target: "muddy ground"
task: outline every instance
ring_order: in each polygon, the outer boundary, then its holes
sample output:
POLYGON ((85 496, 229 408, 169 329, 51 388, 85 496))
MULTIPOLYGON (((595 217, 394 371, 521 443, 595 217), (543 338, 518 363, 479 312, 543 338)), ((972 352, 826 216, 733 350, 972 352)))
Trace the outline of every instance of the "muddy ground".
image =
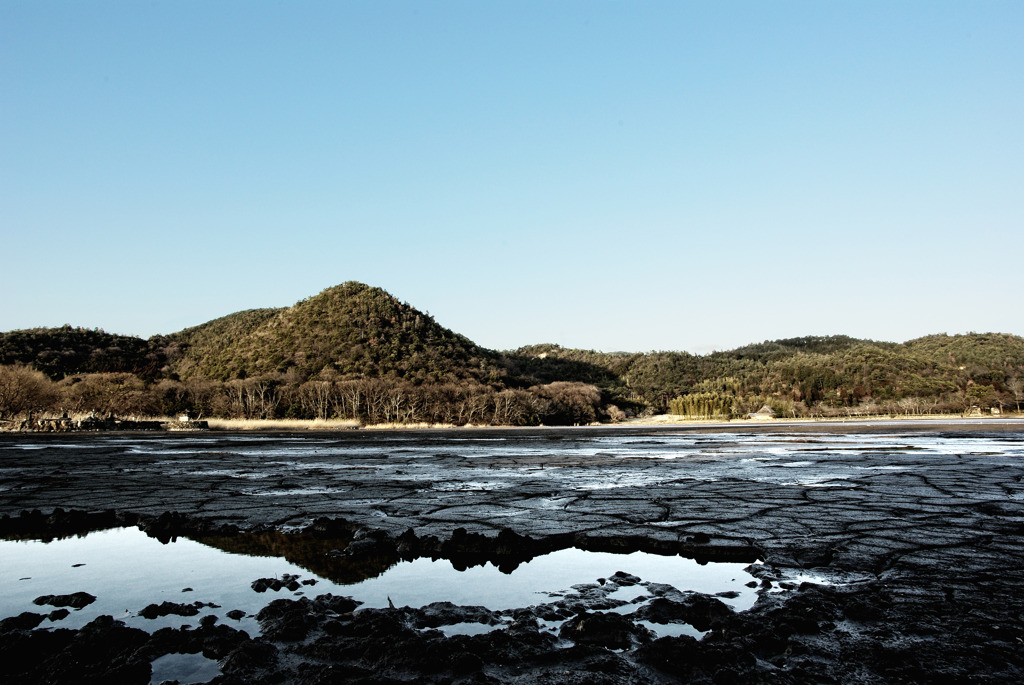
POLYGON ((250 636, 221 623, 149 633, 100 618, 80 630, 38 628, 45 610, 0 621, 0 680, 7 682, 149 682, 151 659, 164 653, 201 651, 222 664, 217 682, 645 683, 650 682, 1022 682, 1024 674, 1024 425, 1007 420, 946 425, 765 426, 737 429, 603 429, 307 435, 0 435, 0 535, 39 539, 120 525, 138 525, 156 538, 183 535, 222 547, 274 549, 321 574, 375 570, 400 558, 443 557, 468 565, 486 560, 508 565, 566 546, 607 551, 649 551, 714 560, 764 560, 756 571, 765 590, 752 610, 734 614, 714 598, 653 588, 649 620, 686 622, 710 632, 702 639, 652 636, 628 617, 606 612, 601 588, 590 588, 552 608, 524 608, 513 616, 448 606, 358 610, 342 597, 279 599, 260 613, 263 636, 250 636), (466 621, 509 623, 509 628, 482 635, 448 637, 430 627, 466 621), (760 454, 748 431, 789 445, 789 451, 768 465, 748 460, 760 454), (653 458, 642 451, 668 452, 680 434, 693 441, 685 459, 653 458), (918 447, 922 435, 958 448, 939 452, 918 447), (807 569, 829 584, 786 582, 807 569), (558 634, 541 628, 560 620, 558 634))

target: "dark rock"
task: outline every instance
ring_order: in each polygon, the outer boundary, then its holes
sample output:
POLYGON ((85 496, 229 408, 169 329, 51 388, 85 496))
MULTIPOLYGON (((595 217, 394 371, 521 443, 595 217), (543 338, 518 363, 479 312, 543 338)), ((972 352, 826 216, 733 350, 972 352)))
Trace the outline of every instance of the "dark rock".
POLYGON ((4 622, 12 619, 0 620, 0 683, 29 683, 46 682, 41 673, 42 665, 49 659, 61 653, 74 638, 77 632, 65 629, 45 630, 15 629, 7 630, 4 622))
POLYGON ((292 591, 298 590, 300 586, 297 581, 300 576, 292 574, 283 574, 281 578, 261 578, 252 582, 251 586, 254 591, 261 593, 271 590, 276 592, 281 590, 282 588, 286 588, 292 591))
POLYGON ((329 594, 323 594, 316 597, 314 601, 328 611, 343 614, 349 613, 355 610, 361 603, 352 599, 351 597, 341 596, 337 596, 329 594))
POLYGON ((96 597, 86 592, 76 592, 76 593, 65 595, 46 595, 35 598, 32 602, 37 605, 48 605, 58 607, 70 607, 76 609, 80 609, 96 601, 96 597))
POLYGON ((312 602, 307 598, 302 598, 298 600, 282 599, 273 600, 258 613, 256 618, 259 622, 265 637, 270 640, 285 642, 295 642, 305 638, 312 626, 317 623, 312 610, 312 602))
MULTIPOLYGON (((717 684, 722 677, 722 682, 752 682, 753 677, 740 677, 741 674, 749 674, 756 665, 756 659, 739 644, 706 644, 687 636, 661 638, 637 648, 636 657, 639 662, 648 664, 685 681, 704 682, 711 680, 717 684)), ((795 682, 785 678, 776 678, 767 682, 795 682)))
POLYGON ((437 602, 425 606, 415 612, 414 619, 416 627, 422 628, 427 627, 431 628, 459 623, 479 623, 487 625, 495 625, 499 622, 497 614, 481 606, 474 606, 468 607, 455 605, 449 602, 437 602))
POLYGON ((236 609, 229 611, 225 614, 227 617, 237 621, 246 616, 246 612, 236 609))
POLYGON ((548 604, 536 607, 536 614, 538 618, 548 621, 560 621, 569 618, 575 614, 572 611, 556 604, 548 604))
POLYGON ((149 619, 153 619, 169 615, 188 616, 196 616, 199 612, 199 608, 193 604, 188 604, 174 603, 165 601, 160 604, 150 604, 138 613, 139 616, 149 619))
POLYGON ((452 672, 457 675, 466 675, 478 673, 483 669, 484 663, 482 659, 478 655, 466 652, 459 652, 452 657, 449 663, 449 667, 452 672))
POLYGON ((262 640, 242 642, 224 657, 220 661, 222 672, 226 674, 242 674, 249 673, 256 669, 263 669, 276 663, 278 658, 278 649, 271 644, 262 640))
POLYGON ((152 669, 148 662, 139 652, 139 648, 146 644, 150 637, 146 632, 128 627, 109 616, 99 616, 77 632, 69 631, 74 636, 65 647, 51 658, 43 659, 37 671, 40 682, 95 683, 147 683, 152 669))
POLYGON ((60 608, 62 609, 57 609, 49 613, 48 617, 50 621, 54 622, 65 619, 70 613, 69 609, 64 608, 60 608))
POLYGON ((639 577, 620 571, 618 571, 610 577, 610 580, 620 586, 627 586, 636 585, 642 581, 639 577))
POLYGON ((46 617, 43 615, 30 612, 24 612, 16 616, 5 618, 0 621, 0 635, 13 630, 31 630, 40 624, 46 617))
POLYGON ((716 598, 697 593, 684 594, 684 601, 677 601, 663 597, 657 597, 635 612, 635 617, 657 623, 685 622, 702 631, 710 629, 714 621, 731 616, 733 612, 728 606, 716 598))
POLYGON ((596 645, 616 649, 626 649, 638 643, 650 640, 652 636, 648 629, 636 625, 626 616, 613 613, 592 613, 582 612, 563 624, 559 633, 561 637, 582 645, 596 645))

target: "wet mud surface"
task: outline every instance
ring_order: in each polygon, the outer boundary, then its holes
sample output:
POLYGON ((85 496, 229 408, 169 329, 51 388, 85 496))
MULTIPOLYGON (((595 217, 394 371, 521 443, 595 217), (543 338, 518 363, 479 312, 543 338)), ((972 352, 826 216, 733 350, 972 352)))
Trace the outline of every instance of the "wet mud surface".
MULTIPOLYGON (((754 608, 738 612, 720 598, 629 577, 590 578, 571 595, 510 610, 436 603, 420 607, 360 607, 339 594, 292 594, 273 599, 255 617, 260 630, 240 631, 223 614, 201 619, 194 627, 144 630, 104 616, 74 630, 47 616, 79 588, 52 588, 50 602, 16 616, 0 617, 0 681, 150 682, 158 656, 199 653, 220 663, 216 682, 498 682, 502 683, 739 682, 1021 682, 1024 669, 1024 424, 1008 421, 944 425, 766 426, 748 430, 616 429, 285 435, 0 435, 0 532, 5 538, 42 539, 128 525, 164 541, 180 535, 231 552, 276 554, 326 579, 369 577, 401 559, 444 558, 461 568, 487 562, 506 569, 549 552, 572 547, 607 552, 653 552, 713 561, 764 562, 749 567, 759 586, 754 608), (608 592, 631 585, 643 588, 644 603, 629 614, 608 602, 608 592), (688 625, 700 633, 662 635, 658 625, 688 625), (491 626, 458 634, 445 626, 491 626)), ((296 580, 239 578, 246 587, 261 580, 266 593, 296 580)), ((188 611, 154 601, 153 614, 188 611)), ((209 612, 182 596, 180 604, 209 612)))

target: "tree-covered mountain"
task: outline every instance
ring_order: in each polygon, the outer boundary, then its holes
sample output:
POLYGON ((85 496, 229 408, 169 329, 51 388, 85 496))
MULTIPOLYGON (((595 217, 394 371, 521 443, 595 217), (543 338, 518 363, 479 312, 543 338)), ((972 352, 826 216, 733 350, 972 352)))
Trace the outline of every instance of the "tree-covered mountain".
POLYGON ((291 374, 304 380, 326 370, 343 379, 395 377, 417 383, 455 382, 468 379, 488 380, 500 373, 496 355, 435 322, 433 318, 379 289, 352 281, 326 290, 287 308, 250 310, 225 317, 167 336, 182 348, 172 367, 181 378, 199 377, 218 380, 253 377, 271 373, 291 374))
POLYGON ((704 355, 682 352, 608 353, 541 344, 501 353, 483 348, 379 288, 349 281, 287 307, 243 311, 171 334, 144 339, 67 326, 0 333, 0 406, 5 395, 22 397, 17 406, 29 409, 33 395, 38 409, 87 410, 169 414, 185 410, 210 416, 356 418, 362 421, 519 424, 572 423, 621 419, 631 414, 673 412, 695 417, 740 416, 768 405, 782 416, 822 416, 848 414, 959 412, 988 408, 1018 409, 1024 400, 1024 337, 1006 334, 931 335, 901 344, 834 336, 814 336, 768 341, 704 355))

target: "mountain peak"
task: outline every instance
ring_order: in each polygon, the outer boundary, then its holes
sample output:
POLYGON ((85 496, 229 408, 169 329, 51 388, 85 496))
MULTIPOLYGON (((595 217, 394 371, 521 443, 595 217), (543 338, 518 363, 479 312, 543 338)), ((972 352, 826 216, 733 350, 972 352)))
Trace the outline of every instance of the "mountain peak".
POLYGON ((311 377, 327 369, 344 377, 385 376, 406 378, 418 382, 452 381, 481 375, 494 355, 439 324, 430 316, 401 301, 382 289, 351 280, 324 290, 287 308, 241 312, 171 336, 186 347, 177 366, 182 377, 202 376, 223 380, 286 372, 311 377))

